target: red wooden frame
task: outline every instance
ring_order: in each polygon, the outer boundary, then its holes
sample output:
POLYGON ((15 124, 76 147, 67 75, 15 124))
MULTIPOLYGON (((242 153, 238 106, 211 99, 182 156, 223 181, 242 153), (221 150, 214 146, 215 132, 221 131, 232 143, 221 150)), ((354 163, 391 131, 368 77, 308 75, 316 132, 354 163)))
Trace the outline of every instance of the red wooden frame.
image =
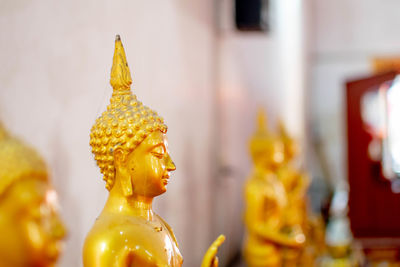
POLYGON ((349 198, 349 216, 354 237, 368 240, 381 239, 396 241, 392 244, 397 244, 400 237, 400 194, 394 194, 391 190, 391 183, 382 177, 379 163, 373 162, 368 155, 368 145, 372 138, 370 134, 365 130, 361 116, 361 98, 366 92, 377 90, 382 83, 392 80, 396 74, 395 72, 388 73, 346 83, 347 109, 347 133, 348 145, 347 149, 348 163, 348 177, 350 189, 349 198))

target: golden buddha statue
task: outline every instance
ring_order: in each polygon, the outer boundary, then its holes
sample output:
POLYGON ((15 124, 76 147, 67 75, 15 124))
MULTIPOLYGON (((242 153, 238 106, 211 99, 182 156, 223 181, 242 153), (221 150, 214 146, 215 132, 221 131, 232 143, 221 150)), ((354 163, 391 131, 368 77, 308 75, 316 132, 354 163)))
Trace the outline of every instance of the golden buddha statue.
MULTIPOLYGON (((169 266, 178 267, 182 265, 183 260, 179 250, 177 241, 171 228, 162 218, 153 211, 152 204, 154 198, 166 192, 170 177, 170 173, 176 169, 168 151, 168 146, 166 133, 167 129, 163 119, 153 110, 139 102, 130 89, 132 81, 124 50, 119 36, 117 34, 110 82, 113 88, 113 92, 109 106, 96 121, 91 130, 90 143, 98 165, 103 175, 109 194, 108 199, 103 210, 86 238, 83 250, 83 267, 136 267, 169 266)), ((218 248, 224 241, 224 236, 220 236, 206 252, 201 267, 218 266, 218 259, 216 255, 218 248)))
MULTIPOLYGON (((284 149, 284 159, 277 172, 277 176, 284 186, 287 196, 287 207, 284 214, 284 231, 292 235, 301 236, 305 239, 305 231, 308 227, 307 208, 307 196, 306 196, 309 184, 309 180, 308 176, 297 168, 293 162, 298 154, 299 151, 297 142, 289 136, 282 122, 279 122, 279 133, 284 149)), ((301 257, 303 246, 295 248, 284 248, 282 251, 282 257, 284 262, 284 266, 298 266, 301 262, 301 257)))
POLYGON ((244 256, 248 266, 253 267, 261 266, 276 267, 284 266, 282 260, 281 250, 286 247, 295 248, 301 247, 304 241, 304 236, 285 231, 285 210, 287 207, 287 198, 284 186, 277 176, 276 173, 284 160, 284 148, 280 139, 272 134, 267 130, 264 111, 260 110, 258 117, 258 128, 250 143, 250 150, 254 165, 254 169, 247 180, 244 188, 246 201, 244 218, 247 231, 244 247, 244 256))
POLYGON ((45 163, 35 151, 7 132, 0 123, 0 247, 0 267, 54 267, 62 248, 62 240, 65 235, 65 228, 58 215, 57 207, 57 196, 49 181, 45 163))

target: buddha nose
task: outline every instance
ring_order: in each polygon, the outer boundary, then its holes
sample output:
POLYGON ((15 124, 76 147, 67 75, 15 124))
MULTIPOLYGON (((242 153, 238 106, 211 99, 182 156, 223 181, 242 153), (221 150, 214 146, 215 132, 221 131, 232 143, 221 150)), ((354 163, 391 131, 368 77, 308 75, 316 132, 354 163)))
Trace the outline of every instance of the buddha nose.
POLYGON ((171 155, 168 155, 167 160, 167 170, 170 171, 175 171, 176 169, 175 163, 173 162, 170 156, 171 155))

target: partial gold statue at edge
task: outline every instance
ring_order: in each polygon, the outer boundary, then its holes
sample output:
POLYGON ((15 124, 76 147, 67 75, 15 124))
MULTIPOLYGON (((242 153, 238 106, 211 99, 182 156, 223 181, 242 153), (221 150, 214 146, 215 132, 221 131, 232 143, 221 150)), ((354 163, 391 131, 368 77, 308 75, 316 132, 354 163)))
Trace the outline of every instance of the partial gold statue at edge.
MULTIPOLYGON (((139 102, 130 89, 132 81, 121 39, 117 35, 110 82, 113 88, 113 93, 107 109, 96 121, 91 130, 90 143, 96 161, 99 166, 109 192, 109 196, 104 208, 94 224, 85 241, 83 252, 83 267, 120 267, 181 266, 183 261, 179 250, 177 241, 171 228, 162 218, 153 211, 152 206, 153 198, 165 193, 170 179, 170 174, 176 168, 169 154, 166 132, 167 128, 162 118, 153 110, 139 102)), ((216 255, 219 247, 224 241, 222 234, 210 247, 203 258, 202 267, 218 266, 218 259, 216 255)))
POLYGON ((50 183, 44 161, 35 151, 16 138, 10 135, 0 123, 0 267, 54 267, 61 251, 63 244, 62 240, 66 232, 63 224, 58 215, 57 195, 50 183))
POLYGON ((278 137, 274 135, 267 129, 264 112, 261 109, 258 116, 258 128, 250 142, 250 150, 254 165, 253 171, 245 184, 244 192, 246 201, 244 218, 247 231, 244 246, 244 255, 247 265, 251 267, 276 267, 285 266, 283 261, 282 252, 283 249, 299 249, 304 245, 305 237, 302 232, 290 231, 287 230, 286 211, 288 207, 288 197, 284 185, 277 175, 279 169, 283 163, 285 154, 283 141, 278 137))

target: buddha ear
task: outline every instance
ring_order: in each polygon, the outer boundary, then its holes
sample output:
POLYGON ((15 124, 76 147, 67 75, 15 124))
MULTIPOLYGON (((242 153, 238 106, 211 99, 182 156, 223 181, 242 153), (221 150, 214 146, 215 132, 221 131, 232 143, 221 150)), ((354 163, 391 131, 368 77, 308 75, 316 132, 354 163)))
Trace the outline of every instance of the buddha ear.
POLYGON ((119 173, 119 177, 123 192, 126 197, 131 196, 133 193, 132 178, 131 180, 130 174, 126 166, 127 153, 121 148, 119 147, 114 150, 114 160, 115 164, 116 172, 119 173))
POLYGON ((125 152, 121 147, 116 147, 118 148, 115 148, 113 153, 114 155, 114 161, 116 166, 114 167, 118 168, 123 167, 121 166, 125 165, 126 160, 126 156, 127 156, 125 152))

